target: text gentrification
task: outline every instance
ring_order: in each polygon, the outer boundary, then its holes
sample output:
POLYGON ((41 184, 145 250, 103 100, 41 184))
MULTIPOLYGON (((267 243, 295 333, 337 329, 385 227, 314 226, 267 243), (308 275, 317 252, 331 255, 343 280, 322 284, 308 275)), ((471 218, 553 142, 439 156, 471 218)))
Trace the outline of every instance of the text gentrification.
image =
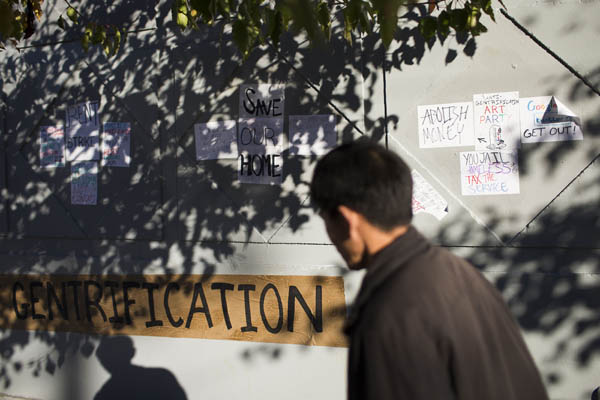
POLYGON ((65 167, 65 155, 64 130, 62 126, 40 126, 40 166, 44 168, 65 167))
POLYGON ((521 135, 521 143, 527 143, 579 140, 583 140, 583 135, 580 118, 553 96, 539 96, 541 97, 523 98, 520 99, 521 135))
POLYGON ((518 148, 520 143, 520 127, 519 92, 505 92, 503 93, 479 94, 473 95, 474 111, 475 139, 475 146, 477 150, 495 150, 499 151, 518 148))
POLYGON ((486 195, 517 194, 520 192, 519 181, 518 157, 516 152, 483 151, 476 151, 474 152, 460 152, 460 158, 462 195, 486 195))
POLYGON ((69 106, 66 112, 66 122, 67 136, 66 141, 67 157, 67 161, 100 160, 99 135, 100 125, 98 111, 99 105, 99 101, 90 101, 69 106))
POLYGON ((346 341, 342 328, 346 312, 343 278, 318 276, 186 275, 177 276, 153 275, 119 276, 95 275, 63 276, 1 275, 2 328, 57 330, 90 333, 202 338, 345 347, 346 341))
POLYGON ((107 122, 103 124, 102 155, 101 163, 103 166, 116 167, 129 167, 131 160, 130 154, 131 140, 131 132, 130 123, 126 122, 107 122))
POLYGON ((473 145, 473 105, 469 102, 460 103, 418 106, 418 122, 419 142, 420 148, 431 148, 465 146, 473 145))

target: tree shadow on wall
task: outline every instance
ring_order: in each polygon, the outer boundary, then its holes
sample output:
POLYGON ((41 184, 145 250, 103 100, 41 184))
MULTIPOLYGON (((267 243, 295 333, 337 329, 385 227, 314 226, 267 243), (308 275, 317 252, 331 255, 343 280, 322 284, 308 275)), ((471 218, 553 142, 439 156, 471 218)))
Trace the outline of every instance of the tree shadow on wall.
MULTIPOLYGON (((338 141, 350 141, 364 134, 380 140, 384 131, 384 117, 371 120, 369 111, 380 101, 380 94, 374 92, 385 51, 374 35, 365 37, 361 44, 334 39, 328 48, 313 48, 300 39, 284 34, 280 51, 267 46, 256 49, 243 61, 233 46, 230 34, 220 25, 181 35, 170 19, 170 6, 164 2, 157 7, 158 23, 154 30, 128 36, 119 55, 107 59, 98 47, 84 53, 78 42, 24 50, 21 54, 4 53, 2 67, 3 137, 4 163, 0 163, 6 194, 0 215, 5 220, 1 251, 11 263, 2 267, 6 273, 93 274, 164 274, 163 282, 183 283, 183 274, 210 274, 234 255, 244 243, 269 244, 284 228, 294 234, 313 217, 307 200, 310 175, 316 158, 303 158, 284 153, 284 185, 238 184, 237 160, 197 161, 194 144, 194 123, 238 118, 239 86, 243 83, 282 83, 286 85, 285 114, 334 114, 338 124, 338 141), (99 99, 102 122, 112 121, 131 122, 132 134, 130 168, 99 168, 97 206, 71 205, 70 166, 48 170, 40 167, 39 126, 63 124, 66 105, 99 99), (356 90, 363 78, 373 83, 364 96, 356 90)), ((47 331, 47 325, 41 321, 39 330, 28 332, 6 330, 0 340, 0 380, 6 389, 11 387, 13 374, 54 375, 75 352, 90 358, 99 339, 91 336, 47 331), (45 356, 30 360, 22 359, 18 352, 39 341, 52 350, 45 356)), ((428 45, 414 26, 399 31, 397 37, 403 44, 394 54, 394 67, 420 61, 428 45)), ((128 13, 127 5, 137 8, 137 2, 120 3, 117 19, 128 22, 130 31, 147 27, 151 19, 128 13)), ((115 16, 102 4, 92 3, 86 12, 110 23, 115 16)), ((51 22, 39 29, 39 41, 58 39, 57 28, 51 22)), ((413 25, 424 12, 424 7, 414 8, 404 16, 413 25)), ((10 313, 1 314, 2 327, 11 327, 10 313)), ((145 316, 149 311, 139 304, 138 313, 145 316)), ((388 121, 398 121, 398 115, 390 114, 388 121)), ((286 117, 283 130, 288 130, 286 117)))

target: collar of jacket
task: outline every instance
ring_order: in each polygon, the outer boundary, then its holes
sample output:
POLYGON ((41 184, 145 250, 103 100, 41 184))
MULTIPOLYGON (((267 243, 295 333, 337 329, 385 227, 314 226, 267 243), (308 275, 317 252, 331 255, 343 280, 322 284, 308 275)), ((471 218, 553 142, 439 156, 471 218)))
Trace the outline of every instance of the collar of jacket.
POLYGON ((344 328, 345 333, 350 333, 360 319, 360 315, 362 310, 368 302, 374 291, 385 284, 389 278, 409 262, 412 258, 426 250, 430 245, 428 241, 411 225, 405 234, 400 236, 387 246, 372 256, 366 267, 367 271, 362 283, 361 288, 351 309, 344 328))

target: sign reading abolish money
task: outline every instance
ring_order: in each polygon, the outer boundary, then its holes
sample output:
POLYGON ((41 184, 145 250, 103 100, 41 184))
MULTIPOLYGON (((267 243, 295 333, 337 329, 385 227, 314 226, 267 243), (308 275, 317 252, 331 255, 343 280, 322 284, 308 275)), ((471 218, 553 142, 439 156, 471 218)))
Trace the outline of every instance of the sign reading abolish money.
POLYGON ((434 148, 464 146, 473 145, 473 104, 469 102, 462 103, 444 104, 418 106, 418 122, 419 144, 421 148, 434 148))
POLYGON ((579 117, 557 99, 553 96, 539 96, 541 97, 520 98, 521 136, 521 143, 528 143, 579 140, 583 140, 583 133, 581 129, 581 121, 579 117))
POLYGON ((107 122, 103 124, 102 157, 101 162, 103 166, 116 167, 129 167, 131 160, 130 154, 131 138, 131 132, 130 123, 126 122, 107 122))
POLYGON ((62 126, 40 126, 40 166, 43 168, 47 168, 64 167, 65 165, 64 146, 65 148, 64 139, 64 130, 62 126))
POLYGON ((111 334, 195 338, 345 347, 346 341, 342 328, 346 313, 343 278, 323 276, 235 275, 44 275, 0 275, 0 328, 111 334))
POLYGON ((66 112, 66 121, 67 137, 66 144, 68 161, 96 160, 100 159, 99 138, 99 129, 100 125, 98 111, 99 105, 99 101, 90 101, 69 106, 66 112))

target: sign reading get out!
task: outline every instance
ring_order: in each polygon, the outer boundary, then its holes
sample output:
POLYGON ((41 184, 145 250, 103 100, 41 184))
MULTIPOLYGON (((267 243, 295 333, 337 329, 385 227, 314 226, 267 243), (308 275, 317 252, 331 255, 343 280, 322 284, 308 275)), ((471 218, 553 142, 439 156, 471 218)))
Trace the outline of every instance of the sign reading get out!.
POLYGON ((0 302, 2 306, 1 328, 92 333, 201 338, 343 347, 347 345, 342 329, 346 313, 343 277, 256 275, 62 275, 0 275, 0 302))

